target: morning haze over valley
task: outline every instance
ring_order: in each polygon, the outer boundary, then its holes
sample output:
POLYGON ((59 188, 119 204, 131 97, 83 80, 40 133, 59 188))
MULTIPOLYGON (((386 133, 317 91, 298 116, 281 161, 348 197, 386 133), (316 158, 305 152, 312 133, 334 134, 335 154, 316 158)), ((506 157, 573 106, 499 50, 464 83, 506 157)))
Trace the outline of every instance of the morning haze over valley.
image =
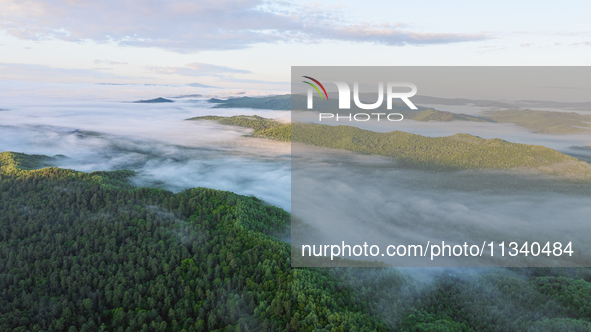
POLYGON ((330 1, 116 1, 0 0, 0 331, 27 331, 153 331, 591 331, 591 246, 586 236, 591 232, 591 85, 588 81, 591 33, 587 27, 588 4, 576 1, 558 10, 549 2, 477 4, 465 1, 413 3, 330 1), (415 93, 390 88, 416 86, 415 93), (406 94, 416 109, 395 94, 406 94))

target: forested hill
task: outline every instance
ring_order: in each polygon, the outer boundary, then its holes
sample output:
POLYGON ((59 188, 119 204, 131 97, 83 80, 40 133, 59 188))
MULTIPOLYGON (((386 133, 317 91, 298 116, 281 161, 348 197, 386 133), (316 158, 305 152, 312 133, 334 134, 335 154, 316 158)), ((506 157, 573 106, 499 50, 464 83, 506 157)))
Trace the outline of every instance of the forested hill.
POLYGON ((291 95, 277 95, 279 96, 259 97, 244 97, 225 99, 220 99, 212 98, 208 102, 216 104, 213 108, 251 108, 260 109, 283 110, 291 110, 291 95))
POLYGON ((502 169, 521 168, 533 170, 546 174, 556 175, 579 181, 591 181, 591 167, 588 163, 543 146, 512 143, 499 139, 485 139, 467 134, 457 134, 446 137, 429 137, 398 131, 383 133, 366 130, 346 125, 332 126, 316 124, 287 124, 256 116, 247 116, 241 115, 232 117, 210 116, 195 117, 187 120, 212 120, 224 124, 241 126, 254 129, 252 136, 268 138, 283 141, 292 141, 323 147, 346 150, 364 154, 372 154, 393 157, 402 165, 416 168, 453 170, 464 169, 502 169))
MULTIPOLYGON (((364 331, 589 331, 591 327, 591 274, 589 269, 478 270, 468 269, 443 270, 425 279, 388 268, 350 268, 298 269, 290 267, 290 247, 272 235, 284 232, 290 217, 285 211, 265 204, 254 198, 211 189, 195 188, 176 194, 159 189, 135 188, 125 183, 129 171, 84 173, 54 168, 24 170, 17 167, 0 169, 0 331, 62 331, 75 332, 98 331, 364 331)), ((21 165, 35 162, 24 155, 17 155, 21 165)), ((3 154, 2 165, 19 163, 3 154)))
POLYGON ((264 118, 256 115, 250 116, 239 115, 239 116, 226 117, 220 116, 200 116, 186 119, 190 121, 207 120, 215 121, 222 124, 239 126, 254 129, 252 136, 257 137, 268 138, 281 141, 291 141, 291 124, 281 123, 272 119, 264 118))
POLYGON ((358 298, 326 270, 291 270, 289 245, 272 236, 287 231, 289 214, 278 208, 266 205, 255 198, 204 188, 196 188, 177 194, 158 189, 134 188, 124 182, 133 173, 128 171, 83 173, 55 168, 24 170, 13 165, 33 165, 39 157, 5 152, 2 157, 0 176, 0 314, 0 331, 96 331, 100 328, 112 331, 267 331, 290 330, 312 331, 316 325, 332 326, 346 332, 357 326, 359 331, 385 330, 384 324, 363 309, 363 297, 358 298))
POLYGON ((28 170, 40 168, 48 166, 56 159, 54 158, 42 155, 27 155, 22 153, 8 152, 2 152, 0 155, 0 169, 5 171, 9 169, 18 170, 16 169, 28 170))
POLYGON ((510 109, 499 111, 490 111, 486 113, 491 120, 500 123, 513 123, 528 129, 533 132, 547 134, 591 134, 591 115, 586 115, 573 112, 564 112, 540 111, 525 109, 510 109))

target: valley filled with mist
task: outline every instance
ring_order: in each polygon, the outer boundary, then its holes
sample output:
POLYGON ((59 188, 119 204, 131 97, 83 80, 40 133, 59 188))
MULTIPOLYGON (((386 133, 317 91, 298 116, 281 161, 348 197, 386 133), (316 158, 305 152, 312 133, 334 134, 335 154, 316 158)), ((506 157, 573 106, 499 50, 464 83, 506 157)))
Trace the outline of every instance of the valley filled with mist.
POLYGON ((350 134, 347 122, 319 122, 315 112, 290 112, 282 98, 238 99, 243 93, 251 97, 258 93, 210 88, 101 86, 95 93, 86 85, 84 94, 53 96, 60 88, 48 86, 41 96, 29 97, 24 87, 0 105, 0 159, 1 231, 0 328, 17 331, 520 331, 591 331, 591 275, 588 254, 562 260, 466 261, 441 259, 436 265, 406 260, 318 260, 308 265, 292 261, 303 239, 319 243, 356 242, 360 235, 376 244, 460 240, 529 241, 532 237, 554 241, 574 241, 577 253, 591 250, 585 236, 591 232, 589 199, 591 195, 591 137, 585 128, 559 133, 525 125, 529 119, 514 119, 515 113, 493 113, 513 109, 478 105, 424 104, 428 117, 394 122, 367 121, 350 134), (314 231, 295 237, 290 222, 293 216, 314 231), (162 97, 173 102, 134 102, 162 97), (328 136, 315 135, 320 127, 328 136))
MULTIPOLYGON (((183 120, 194 116, 211 114, 211 105, 204 100, 181 98, 170 104, 138 104, 112 100, 91 102, 64 100, 41 99, 8 103, 3 106, 8 111, 1 113, 0 126, 2 132, 0 143, 1 150, 53 156, 62 155, 52 166, 86 172, 125 169, 137 171, 136 176, 130 180, 137 186, 159 187, 176 192, 195 187, 204 187, 230 191, 246 195, 253 195, 285 209, 290 209, 290 147, 288 143, 270 142, 254 142, 243 137, 249 130, 224 126, 213 123, 188 122, 183 120)), ((230 110, 215 112, 229 116, 248 112, 275 118, 289 118, 289 113, 276 111, 230 110)))

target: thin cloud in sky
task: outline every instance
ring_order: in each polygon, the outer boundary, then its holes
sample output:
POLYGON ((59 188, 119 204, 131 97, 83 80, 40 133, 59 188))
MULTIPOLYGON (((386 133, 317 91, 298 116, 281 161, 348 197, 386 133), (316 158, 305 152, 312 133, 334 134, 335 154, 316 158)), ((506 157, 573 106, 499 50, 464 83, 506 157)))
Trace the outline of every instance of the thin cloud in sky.
POLYGON ((201 77, 206 76, 221 77, 225 77, 229 74, 248 74, 252 72, 246 70, 230 68, 230 67, 208 64, 195 62, 193 63, 189 63, 182 67, 166 66, 167 67, 159 66, 148 66, 144 68, 150 72, 160 74, 177 74, 182 76, 201 77))
POLYGON ((0 63, 0 79, 14 79, 31 77, 40 78, 80 79, 84 78, 105 79, 113 79, 128 80, 132 79, 131 77, 121 76, 109 73, 106 73, 99 71, 107 68, 84 69, 78 68, 59 68, 46 65, 28 64, 4 63, 0 63))
POLYGON ((289 4, 276 3, 272 5, 262 0, 246 0, 242 1, 216 0, 191 1, 183 0, 152 1, 148 3, 137 0, 70 0, 0 0, 0 28, 13 36, 28 40, 56 39, 70 41, 90 40, 101 43, 109 42, 118 44, 145 47, 156 47, 182 53, 192 53, 204 50, 224 50, 245 48, 257 43, 341 41, 366 42, 390 45, 423 44, 442 44, 489 39, 486 34, 416 32, 403 24, 379 24, 360 22, 347 22, 338 18, 338 9, 324 8, 311 8, 289 4))
POLYGON ((280 81, 272 81, 252 79, 242 79, 233 77, 234 74, 252 74, 252 72, 248 70, 237 69, 223 66, 194 62, 195 63, 190 63, 182 67, 166 66, 167 67, 159 66, 148 66, 144 69, 152 73, 159 74, 171 75, 175 74, 183 76, 196 77, 214 77, 222 79, 226 82, 246 83, 282 85, 290 85, 291 81, 278 82, 280 81))
POLYGON ((125 62, 116 61, 108 60, 103 60, 97 59, 93 62, 96 64, 100 64, 117 65, 126 65, 129 63, 125 62))

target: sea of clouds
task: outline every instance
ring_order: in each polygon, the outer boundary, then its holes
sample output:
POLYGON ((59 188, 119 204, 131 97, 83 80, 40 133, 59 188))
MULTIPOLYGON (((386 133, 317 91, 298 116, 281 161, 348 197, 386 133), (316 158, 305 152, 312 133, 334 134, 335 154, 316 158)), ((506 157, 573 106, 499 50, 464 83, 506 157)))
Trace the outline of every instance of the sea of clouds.
POLYGON ((10 86, 9 93, 2 100, 0 116, 0 150, 52 156, 60 154, 69 158, 60 160, 57 166, 87 172, 103 170, 132 169, 138 174, 131 179, 134 185, 161 187, 175 192, 194 187, 206 187, 256 196, 271 204, 290 210, 290 144, 265 140, 254 140, 243 136, 250 133, 249 129, 221 125, 211 121, 185 121, 189 118, 212 114, 224 116, 243 114, 256 114, 267 117, 289 119, 289 112, 269 111, 258 111, 250 109, 212 109, 207 97, 222 97, 235 96, 235 92, 221 89, 201 89, 182 86, 120 86, 57 84, 31 84, 22 82, 10 86), (171 98, 175 103, 130 103, 135 100, 177 96, 200 93, 202 97, 171 98))
MULTIPOLYGON (((185 121, 192 117, 208 115, 256 115, 283 120, 291 119, 288 111, 213 108, 207 100, 212 97, 223 98, 247 95, 264 95, 265 91, 241 91, 181 86, 168 86, 14 83, 0 82, 3 88, 0 117, 0 150, 47 155, 65 155, 56 166, 87 172, 103 170, 131 169, 137 173, 130 181, 137 186, 158 187, 177 192, 194 187, 206 187, 255 196, 271 204, 284 208, 311 225, 317 231, 308 238, 290 239, 298 243, 310 239, 316 243, 367 242, 380 245, 395 244, 423 244, 430 240, 467 241, 555 241, 571 238, 583 241, 580 234, 588 234, 588 188, 584 186, 548 180, 540 177, 486 171, 430 172, 398 167, 393 159, 312 148, 307 153, 297 150, 302 158, 292 161, 292 147, 289 143, 246 137, 251 129, 223 125, 210 121, 185 121), (170 98, 175 103, 131 103, 137 99, 170 98), (201 95, 181 98, 172 98, 182 95, 201 95)), ((508 124, 465 122, 460 121, 440 123, 405 120, 401 122, 369 122, 361 124, 361 128, 384 132, 398 130, 429 136, 445 136, 457 133, 468 133, 486 138, 500 138, 513 142, 544 145, 565 152, 575 152, 591 158, 589 149, 573 150, 573 146, 591 145, 590 137, 583 135, 553 135, 533 134, 520 127, 508 124)), ((440 266, 460 266, 464 264, 442 260, 440 266)), ((400 264, 417 267, 423 264, 400 264)))

